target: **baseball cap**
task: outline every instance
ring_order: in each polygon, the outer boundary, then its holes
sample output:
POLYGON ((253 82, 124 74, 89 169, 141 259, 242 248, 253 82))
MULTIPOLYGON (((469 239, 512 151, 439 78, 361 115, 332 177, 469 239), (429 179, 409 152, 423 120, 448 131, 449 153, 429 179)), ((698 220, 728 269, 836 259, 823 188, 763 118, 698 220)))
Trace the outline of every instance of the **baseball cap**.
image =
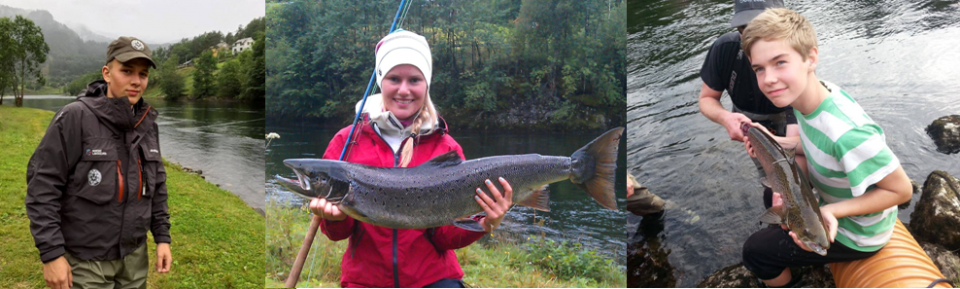
POLYGON ((734 0, 735 4, 734 10, 736 11, 730 23, 731 28, 746 25, 754 18, 769 8, 784 8, 783 0, 734 0))
POLYGON ((134 37, 123 36, 109 43, 106 62, 109 63, 111 60, 116 59, 121 63, 125 63, 133 59, 139 58, 143 58, 149 61, 152 67, 156 69, 156 65, 152 58, 152 53, 148 46, 142 41, 134 37))

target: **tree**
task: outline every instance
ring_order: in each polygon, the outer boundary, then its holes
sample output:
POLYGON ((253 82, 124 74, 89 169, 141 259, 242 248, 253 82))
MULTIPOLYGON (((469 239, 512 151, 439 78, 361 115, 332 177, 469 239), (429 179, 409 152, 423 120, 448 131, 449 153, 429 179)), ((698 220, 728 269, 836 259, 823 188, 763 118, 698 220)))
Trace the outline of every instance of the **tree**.
POLYGON ((265 46, 264 40, 266 35, 261 31, 256 33, 254 44, 252 48, 253 52, 253 58, 247 70, 246 88, 243 95, 245 99, 263 99, 265 95, 265 56, 264 52, 265 46))
POLYGON ((10 45, 4 45, 4 50, 8 50, 8 57, 12 58, 13 66, 12 64, 13 72, 12 83, 14 91, 15 103, 17 107, 22 107, 25 87, 33 80, 42 85, 45 81, 39 65, 46 61, 46 55, 51 50, 45 42, 41 29, 30 20, 18 15, 13 22, 12 28, 3 32, 10 35, 10 45))
POLYGON ((245 78, 241 71, 241 65, 238 59, 234 59, 224 63, 220 69, 216 77, 217 85, 219 88, 218 95, 222 97, 231 98, 238 98, 243 91, 243 85, 245 78))
POLYGON ((2 105, 4 95, 7 87, 11 86, 13 83, 12 78, 14 77, 13 72, 13 61, 14 45, 11 33, 13 30, 14 23, 9 18, 5 17, 0 19, 0 105, 2 105))
POLYGON ((176 100, 183 96, 184 88, 184 78, 178 72, 179 59, 175 54, 163 62, 160 68, 158 79, 159 87, 165 95, 165 100, 176 100))
POLYGON ((201 54, 197 59, 193 76, 193 91, 194 97, 199 98, 197 99, 207 96, 212 96, 216 91, 216 83, 214 83, 213 72, 217 69, 216 64, 216 60, 213 56, 211 51, 208 49, 201 54))

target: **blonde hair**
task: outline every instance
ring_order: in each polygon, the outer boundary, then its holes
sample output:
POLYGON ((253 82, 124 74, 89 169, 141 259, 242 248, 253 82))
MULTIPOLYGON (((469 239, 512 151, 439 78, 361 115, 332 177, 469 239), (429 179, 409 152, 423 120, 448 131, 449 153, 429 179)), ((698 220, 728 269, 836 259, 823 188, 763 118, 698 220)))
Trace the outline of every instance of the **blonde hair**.
POLYGON ((402 146, 401 153, 400 167, 407 167, 412 159, 414 143, 419 140, 421 129, 424 124, 430 124, 431 128, 436 130, 438 113, 434 105, 428 91, 425 95, 425 99, 423 107, 419 110, 416 118, 411 125, 411 138, 402 146))
POLYGON ((761 40, 770 41, 779 40, 783 40, 801 55, 802 58, 805 62, 812 48, 817 47, 817 42, 816 33, 812 25, 805 17, 794 11, 783 8, 777 8, 773 9, 768 9, 753 19, 742 33, 742 48, 747 57, 751 57, 751 47, 757 42, 761 40))

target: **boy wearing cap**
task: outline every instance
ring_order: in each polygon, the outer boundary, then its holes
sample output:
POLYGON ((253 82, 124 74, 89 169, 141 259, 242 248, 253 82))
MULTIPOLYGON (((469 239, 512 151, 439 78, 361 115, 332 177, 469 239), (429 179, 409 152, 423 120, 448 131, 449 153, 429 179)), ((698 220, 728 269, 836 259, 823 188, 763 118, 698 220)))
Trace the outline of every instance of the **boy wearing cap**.
MULTIPOLYGON (((713 122, 723 125, 732 140, 743 142, 743 134, 740 129, 740 124, 754 122, 762 124, 777 136, 794 136, 798 134, 796 120, 789 107, 777 107, 764 97, 758 86, 749 62, 743 54, 741 47, 741 33, 751 20, 766 9, 784 7, 782 0, 734 0, 735 13, 729 25, 739 30, 724 34, 713 43, 704 61, 700 74, 703 83, 698 101, 701 113, 713 122), (732 111, 725 110, 720 101, 724 89, 730 95, 733 105, 732 111)), ((771 207, 771 188, 765 188, 763 198, 766 208, 771 207)), ((766 175, 755 158, 755 165, 761 178, 766 175)), ((797 161, 802 164, 804 160, 801 156, 797 161)))
POLYGON ((172 261, 170 250, 169 217, 167 206, 166 176, 162 163, 158 139, 157 112, 141 98, 148 83, 149 67, 156 67, 147 44, 136 38, 120 37, 109 45, 105 64, 102 69, 103 80, 92 81, 75 101, 65 106, 57 113, 28 163, 26 209, 31 222, 31 231, 40 254, 46 283, 50 288, 145 288, 149 257, 146 251, 146 232, 150 229, 157 244, 157 271, 163 273, 168 272, 172 261))
MULTIPOLYGON (((815 71, 819 58, 815 31, 810 23, 798 13, 785 9, 770 9, 755 18, 744 31, 743 42, 744 53, 749 59, 760 88, 768 99, 778 107, 792 106, 800 127, 800 136, 791 138, 775 138, 781 144, 792 143, 801 148, 809 160, 805 168, 813 187, 817 189, 821 204, 820 211, 831 245, 824 256, 814 253, 797 238, 796 234, 776 227, 764 229, 754 234, 745 242, 743 252, 744 266, 769 286, 795 286, 801 278, 788 267, 851 261, 870 257, 882 248, 890 239, 897 216, 897 205, 911 199, 911 185, 897 158, 886 144, 884 132, 864 111, 851 96, 836 85, 818 80, 815 71)), ((744 145, 752 156, 751 139, 747 138, 744 145)))

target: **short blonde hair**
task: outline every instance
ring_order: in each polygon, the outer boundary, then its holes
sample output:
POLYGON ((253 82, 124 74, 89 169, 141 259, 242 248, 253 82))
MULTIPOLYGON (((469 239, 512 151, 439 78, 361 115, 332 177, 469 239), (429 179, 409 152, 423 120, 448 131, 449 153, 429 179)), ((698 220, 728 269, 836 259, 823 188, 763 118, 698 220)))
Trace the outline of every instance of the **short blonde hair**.
POLYGON ((747 26, 742 35, 742 48, 744 53, 749 57, 751 56, 751 47, 757 42, 761 40, 770 41, 779 40, 783 40, 801 55, 802 59, 805 61, 812 48, 817 47, 817 42, 816 33, 812 25, 805 17, 794 11, 783 8, 777 8, 773 9, 768 9, 753 19, 747 26))

